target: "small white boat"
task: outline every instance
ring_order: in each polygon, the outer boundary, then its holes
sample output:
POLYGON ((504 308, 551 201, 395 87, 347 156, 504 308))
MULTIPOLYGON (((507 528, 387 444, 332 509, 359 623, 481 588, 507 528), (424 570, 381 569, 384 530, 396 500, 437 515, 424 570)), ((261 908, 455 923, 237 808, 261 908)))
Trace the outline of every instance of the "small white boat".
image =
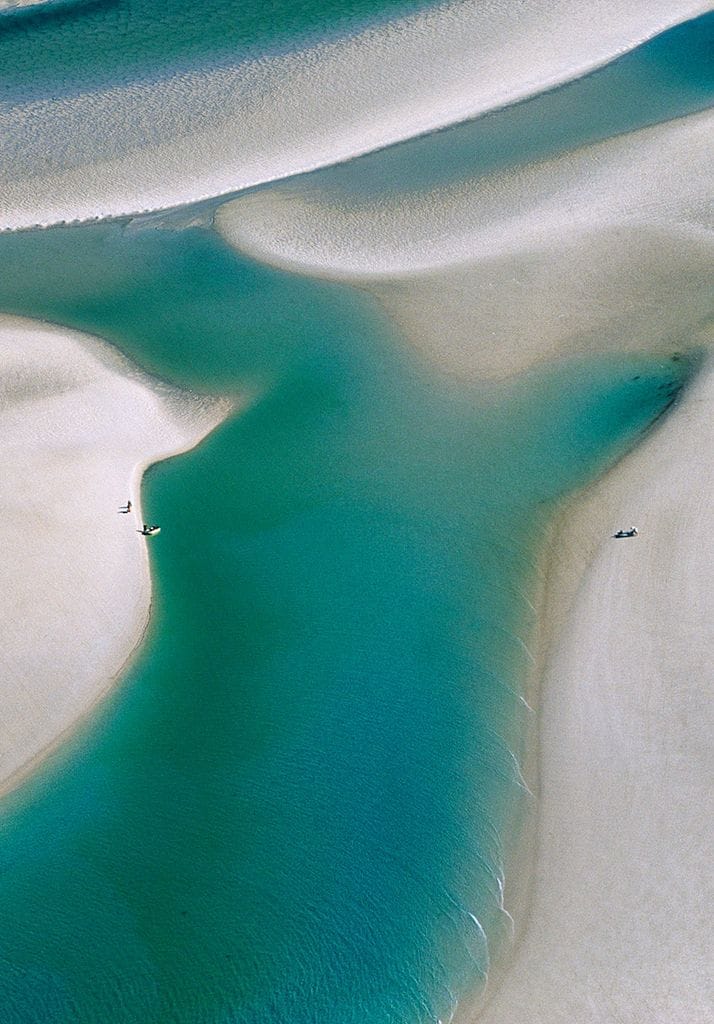
POLYGON ((143 524, 143 528, 136 531, 145 536, 153 536, 159 533, 161 528, 157 524, 151 525, 143 524))
POLYGON ((613 537, 617 539, 628 538, 633 537, 638 535, 638 529, 635 527, 631 527, 628 529, 622 529, 616 532, 613 537))

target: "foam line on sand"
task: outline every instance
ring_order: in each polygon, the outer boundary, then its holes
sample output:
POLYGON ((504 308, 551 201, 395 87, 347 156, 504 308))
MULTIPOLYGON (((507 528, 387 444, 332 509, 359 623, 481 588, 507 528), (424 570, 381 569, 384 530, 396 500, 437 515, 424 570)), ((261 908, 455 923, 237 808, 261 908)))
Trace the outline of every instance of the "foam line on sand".
POLYGON ((16 228, 158 210, 234 191, 340 161, 502 106, 582 75, 661 32, 709 9, 704 0, 603 0, 533 0, 515 16, 510 4, 482 1, 447 4, 297 52, 199 70, 77 94, 10 101, 0 115, 0 228, 16 228))
POLYGON ((0 545, 3 551, 3 586, 0 590, 0 624, 3 640, 0 652, 0 791, 10 788, 80 719, 108 689, 144 633, 150 608, 150 585, 146 541, 136 531, 141 524, 140 481, 143 470, 150 463, 193 446, 229 412, 230 404, 179 393, 149 380, 99 340, 25 319, 3 316, 0 320, 0 426, 3 489, 0 495, 0 545), (117 514, 128 498, 134 503, 131 515, 117 514))

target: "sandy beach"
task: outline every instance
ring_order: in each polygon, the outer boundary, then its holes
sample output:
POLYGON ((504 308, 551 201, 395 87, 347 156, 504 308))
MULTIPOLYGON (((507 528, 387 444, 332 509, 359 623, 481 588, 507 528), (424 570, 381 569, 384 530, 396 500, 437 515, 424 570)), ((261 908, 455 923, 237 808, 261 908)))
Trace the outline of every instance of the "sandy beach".
POLYGON ((710 680, 713 613, 711 587, 712 473, 714 374, 710 359, 691 388, 642 445, 564 510, 551 550, 545 635, 550 637, 540 702, 538 816, 532 895, 513 958, 485 1012, 462 1017, 494 1024, 558 1024, 614 1021, 706 1024, 711 1018, 712 992, 706 969, 714 954, 707 913, 714 895, 708 861, 714 808, 710 783, 712 713, 706 689, 710 680), (640 534, 631 540, 612 540, 616 528, 636 523, 640 534))
POLYGON ((142 472, 151 463, 192 447, 228 413, 227 402, 189 396, 157 385, 98 339, 20 318, 4 316, 0 319, 0 422, 3 435, 0 534, 6 554, 0 607, 3 641, 0 657, 0 699, 4 708, 0 728, 0 792, 13 787, 107 692, 144 634, 149 615, 151 592, 146 540, 135 531, 142 525, 140 490, 142 472), (117 513, 129 498, 134 506, 128 515, 117 513))

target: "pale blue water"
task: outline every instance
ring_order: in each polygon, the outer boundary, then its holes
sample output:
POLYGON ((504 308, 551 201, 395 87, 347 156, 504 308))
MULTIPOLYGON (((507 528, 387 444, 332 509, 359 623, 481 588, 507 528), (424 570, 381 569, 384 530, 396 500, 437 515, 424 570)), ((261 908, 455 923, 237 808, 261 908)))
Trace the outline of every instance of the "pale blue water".
MULTIPOLYGON (((149 470, 143 488, 147 517, 163 525, 151 551, 155 598, 149 641, 110 701, 43 769, 0 806, 0 1024, 426 1024, 482 983, 491 949, 506 933, 497 884, 509 825, 525 808, 518 764, 529 716, 519 696, 527 668, 538 548, 555 504, 623 453, 670 404, 694 367, 688 358, 611 357, 550 365, 493 393, 445 382, 410 357, 385 321, 357 293, 263 268, 234 254, 209 229, 129 229, 113 223, 0 236, 0 309, 77 327, 107 338, 142 366, 176 383, 212 393, 258 392, 261 398, 248 412, 226 423, 197 450, 149 470)), ((540 100, 547 148, 633 127, 638 105, 603 107, 637 83, 643 122, 701 103, 699 35, 691 26, 659 40, 632 65, 540 100)), ((514 113, 484 129, 495 148, 446 147, 446 178, 483 159, 498 164, 532 158, 539 142, 514 113)), ((31 55, 73 23, 47 11, 40 21, 21 17, 26 37, 7 71, 14 88, 25 88, 31 55)), ((425 159, 417 143, 386 153, 374 181, 422 185, 425 159)), ((196 56, 196 36, 177 31, 166 60, 196 56)), ((128 6, 99 2, 88 26, 118 17, 128 6)), ((52 55, 43 86, 63 77, 65 55, 52 55)), ((87 52, 67 87, 79 87, 94 65, 87 52)), ((150 35, 127 75, 152 59, 150 35)), ((214 3, 215 25, 225 17, 230 6, 214 3)))

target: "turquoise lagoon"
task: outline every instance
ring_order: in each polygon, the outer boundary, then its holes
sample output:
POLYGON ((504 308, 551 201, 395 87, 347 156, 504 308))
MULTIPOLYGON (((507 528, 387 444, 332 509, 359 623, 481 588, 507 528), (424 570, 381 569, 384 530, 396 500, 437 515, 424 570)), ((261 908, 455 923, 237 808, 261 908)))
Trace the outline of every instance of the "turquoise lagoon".
MULTIPOLYGON (((251 395, 252 401, 194 451, 151 468, 142 485, 147 517, 163 526, 150 548, 155 606, 146 642, 112 696, 30 781, 2 801, 0 852, 0 1020, 5 1024, 421 1024, 442 1019, 483 985, 492 952, 509 939, 498 888, 505 858, 529 799, 518 771, 534 724, 521 695, 530 664, 540 554, 549 522, 562 499, 618 459, 669 406, 693 369, 691 360, 624 356, 563 362, 489 389, 450 382, 416 360, 358 292, 264 268, 235 254, 207 227, 182 227, 170 218, 0 235, 0 310, 68 325, 107 339, 145 370, 183 387, 213 394, 251 395)), ((172 0, 158 26, 147 2, 91 0, 31 14, 2 16, 0 38, 6 96, 51 95, 223 60, 235 47, 277 48, 328 23, 342 29, 397 9, 385 4, 201 5, 172 0)), ((498 169, 702 107, 712 100, 701 48, 712 18, 675 29, 588 79, 461 128, 399 147, 331 173, 340 188, 408 189, 498 169)))
POLYGON ((0 253, 15 272, 0 282, 1 308, 74 326, 107 338, 147 369, 199 390, 257 395, 250 408, 226 422, 196 450, 151 468, 142 488, 148 517, 164 527, 151 550, 156 601, 148 640, 116 691, 88 725, 25 786, 4 801, 0 865, 0 998, 4 1022, 23 1024, 170 1024, 413 1024, 447 1018, 456 1000, 478 989, 489 967, 489 949, 508 934, 499 906, 499 880, 510 829, 525 805, 519 768, 530 716, 519 694, 527 668, 539 547, 556 502, 625 451, 674 398, 689 371, 687 361, 623 357, 563 363, 488 391, 447 383, 412 359, 379 316, 351 291, 279 273, 237 257, 208 229, 134 231, 115 223, 2 236, 0 253))

